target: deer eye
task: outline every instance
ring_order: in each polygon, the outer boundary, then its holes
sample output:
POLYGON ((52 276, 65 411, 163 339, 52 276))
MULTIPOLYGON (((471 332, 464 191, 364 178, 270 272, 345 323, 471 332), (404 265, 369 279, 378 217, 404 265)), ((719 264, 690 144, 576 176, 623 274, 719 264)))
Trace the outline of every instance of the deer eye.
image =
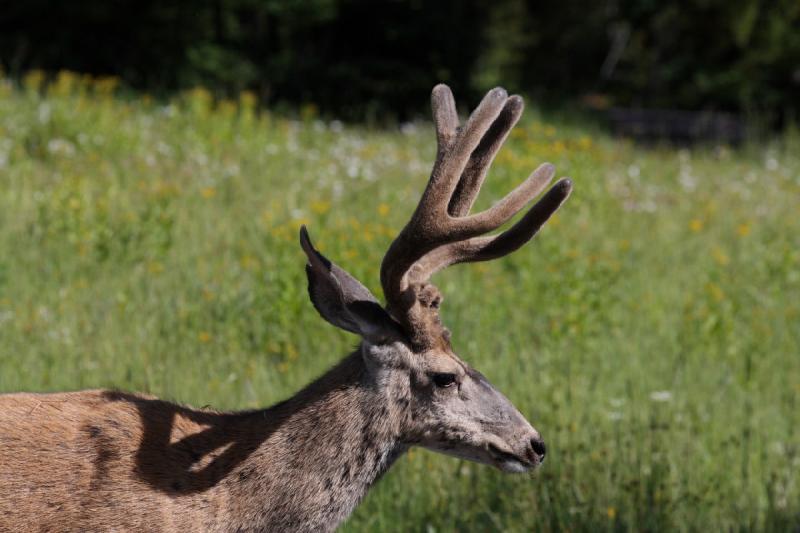
POLYGON ((450 387, 456 383, 456 375, 452 373, 436 373, 431 376, 433 381, 436 386, 442 388, 446 388, 450 387))

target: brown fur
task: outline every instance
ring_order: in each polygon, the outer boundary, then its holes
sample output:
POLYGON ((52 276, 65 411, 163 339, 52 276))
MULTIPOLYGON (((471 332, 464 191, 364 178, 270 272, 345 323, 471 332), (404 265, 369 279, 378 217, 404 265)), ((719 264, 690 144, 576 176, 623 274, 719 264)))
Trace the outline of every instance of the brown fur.
POLYGON ((396 401, 386 401, 385 392, 363 387, 365 367, 358 351, 295 397, 266 410, 238 413, 223 413, 189 408, 149 397, 111 391, 89 391, 54 394, 13 394, 0 396, 0 531, 248 531, 331 530, 348 515, 374 481, 406 447, 400 440, 401 424, 396 401))

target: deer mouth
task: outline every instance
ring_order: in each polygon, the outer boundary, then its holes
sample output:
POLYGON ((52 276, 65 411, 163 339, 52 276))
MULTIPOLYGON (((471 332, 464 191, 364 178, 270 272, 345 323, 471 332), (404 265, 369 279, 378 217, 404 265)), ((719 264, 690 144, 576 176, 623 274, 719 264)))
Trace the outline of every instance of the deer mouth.
POLYGON ((523 473, 539 465, 513 453, 506 451, 489 442, 487 449, 494 465, 502 471, 513 473, 523 473))

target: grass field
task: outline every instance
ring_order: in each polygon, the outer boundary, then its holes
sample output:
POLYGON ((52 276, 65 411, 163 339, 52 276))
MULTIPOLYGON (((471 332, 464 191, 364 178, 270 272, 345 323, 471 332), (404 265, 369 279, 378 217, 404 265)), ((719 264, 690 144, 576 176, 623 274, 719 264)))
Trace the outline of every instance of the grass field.
MULTIPOLYGON (((442 317, 453 331, 456 350, 501 389, 542 432, 551 451, 544 467, 533 476, 512 476, 417 449, 406 455, 370 493, 346 525, 345 531, 661 531, 796 530, 800 525, 800 137, 796 134, 735 150, 723 147, 696 149, 642 148, 609 137, 593 128, 529 110, 495 163, 477 207, 487 207, 547 159, 576 182, 572 198, 531 244, 503 261, 451 268, 435 280, 446 296, 442 317)), ((431 124, 409 124, 397 131, 378 131, 318 120, 311 105, 295 120, 256 110, 253 96, 214 104, 208 92, 193 91, 166 105, 144 97, 123 100, 113 97, 113 80, 89 80, 65 73, 47 88, 35 72, 18 88, 0 81, 0 391, 113 387, 147 392, 194 405, 236 410, 271 404, 291 394, 343 356, 358 340, 322 322, 308 300, 297 231, 304 222, 323 251, 379 294, 378 267, 384 249, 409 216, 425 184, 435 151, 431 124)))

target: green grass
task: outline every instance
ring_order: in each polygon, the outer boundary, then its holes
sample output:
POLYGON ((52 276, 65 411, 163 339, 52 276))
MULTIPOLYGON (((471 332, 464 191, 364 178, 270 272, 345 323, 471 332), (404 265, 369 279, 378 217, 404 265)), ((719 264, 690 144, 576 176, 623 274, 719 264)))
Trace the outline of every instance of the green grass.
MULTIPOLYGON (((530 109, 493 167, 477 207, 487 207, 547 159, 575 180, 575 194, 533 242, 503 261, 452 268, 435 279, 447 298, 442 311, 458 352, 493 381, 542 432, 551 451, 547 464, 534 476, 507 476, 485 467, 417 450, 405 456, 371 492, 344 528, 348 531, 418 531, 787 530, 800 526, 800 142, 796 135, 736 150, 640 148, 579 124, 550 121, 530 109)), ((309 107, 297 121, 255 110, 251 98, 214 105, 200 90, 167 104, 113 98, 109 86, 64 75, 45 91, 34 74, 21 89, 0 82, 0 391, 47 391, 110 386, 146 392, 187 403, 229 409, 265 406, 286 397, 336 362, 357 340, 323 322, 308 302, 297 230, 305 222, 324 252, 380 294, 377 269, 384 249, 409 216, 426 182, 435 149, 431 125, 420 123, 395 133, 320 122, 309 107)))

